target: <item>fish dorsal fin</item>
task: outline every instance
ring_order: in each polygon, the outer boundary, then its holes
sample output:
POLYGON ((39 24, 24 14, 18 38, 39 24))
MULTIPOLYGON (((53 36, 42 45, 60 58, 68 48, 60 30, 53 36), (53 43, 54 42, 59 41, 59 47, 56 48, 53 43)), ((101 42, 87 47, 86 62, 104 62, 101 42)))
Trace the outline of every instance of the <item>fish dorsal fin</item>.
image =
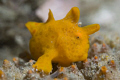
POLYGON ((53 14, 51 10, 49 8, 48 18, 46 22, 46 23, 52 20, 55 20, 53 14))
POLYGON ((75 7, 73 7, 68 13, 65 17, 65 18, 62 19, 67 20, 68 20, 73 23, 78 23, 80 15, 80 13, 79 8, 75 7))
POLYGON ((93 25, 88 25, 81 28, 88 34, 86 35, 88 35, 92 34, 99 30, 100 28, 99 24, 91 24, 93 25))

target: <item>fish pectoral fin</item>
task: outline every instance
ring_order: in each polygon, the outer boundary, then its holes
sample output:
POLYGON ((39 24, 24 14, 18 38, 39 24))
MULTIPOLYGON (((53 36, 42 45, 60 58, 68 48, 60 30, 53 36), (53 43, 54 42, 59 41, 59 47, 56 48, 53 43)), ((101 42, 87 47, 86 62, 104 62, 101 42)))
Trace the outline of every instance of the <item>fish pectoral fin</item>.
POLYGON ((25 25, 28 29, 30 32, 32 36, 38 31, 36 30, 40 30, 39 29, 37 29, 41 27, 43 23, 33 22, 27 22, 25 25))
POLYGON ((96 32, 100 29, 100 25, 98 24, 91 24, 93 25, 89 25, 82 27, 81 27, 87 34, 88 35, 92 34, 96 32))
POLYGON ((46 50, 46 51, 42 56, 38 58, 37 62, 34 64, 33 65, 34 69, 35 68, 39 70, 37 71, 42 70, 46 73, 50 73, 52 70, 52 59, 56 57, 57 56, 57 52, 56 54, 54 49, 51 50, 46 50))
POLYGON ((52 71, 52 63, 50 59, 45 57, 44 58, 44 54, 43 56, 39 57, 36 63, 32 65, 32 67, 38 69, 38 71, 44 70, 43 71, 48 74, 52 71))

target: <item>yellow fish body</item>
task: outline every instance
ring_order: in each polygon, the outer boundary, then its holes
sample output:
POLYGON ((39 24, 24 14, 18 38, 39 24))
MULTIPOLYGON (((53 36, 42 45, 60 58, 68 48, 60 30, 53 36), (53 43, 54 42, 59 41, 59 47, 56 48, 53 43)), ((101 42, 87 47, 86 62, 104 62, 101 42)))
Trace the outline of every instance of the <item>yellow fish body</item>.
POLYGON ((30 48, 31 55, 34 56, 32 57, 38 61, 32 66, 34 67, 38 69, 38 70, 42 69, 43 71, 47 73, 51 72, 52 68, 52 62, 59 63, 59 65, 64 66, 69 66, 72 62, 81 61, 85 61, 83 60, 87 59, 89 46, 89 35, 99 30, 100 28, 99 24, 94 24, 83 27, 78 27, 78 21, 80 16, 80 12, 78 8, 77 7, 73 7, 68 13, 65 18, 64 18, 60 20, 55 20, 51 11, 52 10, 49 10, 48 19, 45 23, 30 22, 26 23, 26 26, 30 32, 32 36, 32 37, 29 44, 30 48))

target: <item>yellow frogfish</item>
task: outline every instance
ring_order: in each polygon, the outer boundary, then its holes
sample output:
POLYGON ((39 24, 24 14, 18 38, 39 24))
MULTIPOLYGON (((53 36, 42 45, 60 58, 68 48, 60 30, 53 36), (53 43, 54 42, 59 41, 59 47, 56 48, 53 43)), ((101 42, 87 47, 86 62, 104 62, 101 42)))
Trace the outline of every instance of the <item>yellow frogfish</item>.
POLYGON ((34 64, 33 63, 33 67, 39 70, 43 70, 44 72, 49 73, 52 71, 52 62, 57 63, 61 66, 68 66, 73 62, 79 61, 83 61, 87 59, 88 55, 89 45, 89 35, 93 33, 94 33, 100 29, 100 28, 99 24, 95 24, 89 25, 83 27, 79 27, 78 24, 79 19, 80 15, 80 12, 78 8, 77 7, 73 7, 63 19, 59 20, 55 20, 51 11, 52 10, 49 10, 48 17, 47 21, 44 23, 32 22, 28 22, 27 21, 26 26, 30 32, 32 36, 32 37, 30 40, 29 45, 31 54, 34 59, 38 61, 34 64))

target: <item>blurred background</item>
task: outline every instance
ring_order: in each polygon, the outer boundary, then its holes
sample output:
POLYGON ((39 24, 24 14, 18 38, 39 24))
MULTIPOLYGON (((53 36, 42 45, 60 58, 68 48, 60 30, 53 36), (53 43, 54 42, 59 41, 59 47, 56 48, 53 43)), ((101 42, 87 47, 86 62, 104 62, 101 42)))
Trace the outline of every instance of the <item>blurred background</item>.
POLYGON ((25 23, 29 21, 41 22, 45 22, 46 21, 48 17, 48 13, 49 9, 51 9, 53 13, 56 20, 61 19, 65 16, 70 9, 75 6, 79 8, 80 10, 80 18, 79 22, 81 22, 83 26, 98 23, 96 24, 100 24, 101 28, 99 32, 100 33, 112 35, 115 34, 119 35, 120 33, 120 26, 119 28, 120 22, 120 0, 0 0, 0 65, 1 65, 4 59, 12 60, 12 58, 17 56, 28 57, 29 51, 29 41, 31 37, 31 35, 25 26, 25 23), (24 54, 27 53, 27 55, 24 54))

